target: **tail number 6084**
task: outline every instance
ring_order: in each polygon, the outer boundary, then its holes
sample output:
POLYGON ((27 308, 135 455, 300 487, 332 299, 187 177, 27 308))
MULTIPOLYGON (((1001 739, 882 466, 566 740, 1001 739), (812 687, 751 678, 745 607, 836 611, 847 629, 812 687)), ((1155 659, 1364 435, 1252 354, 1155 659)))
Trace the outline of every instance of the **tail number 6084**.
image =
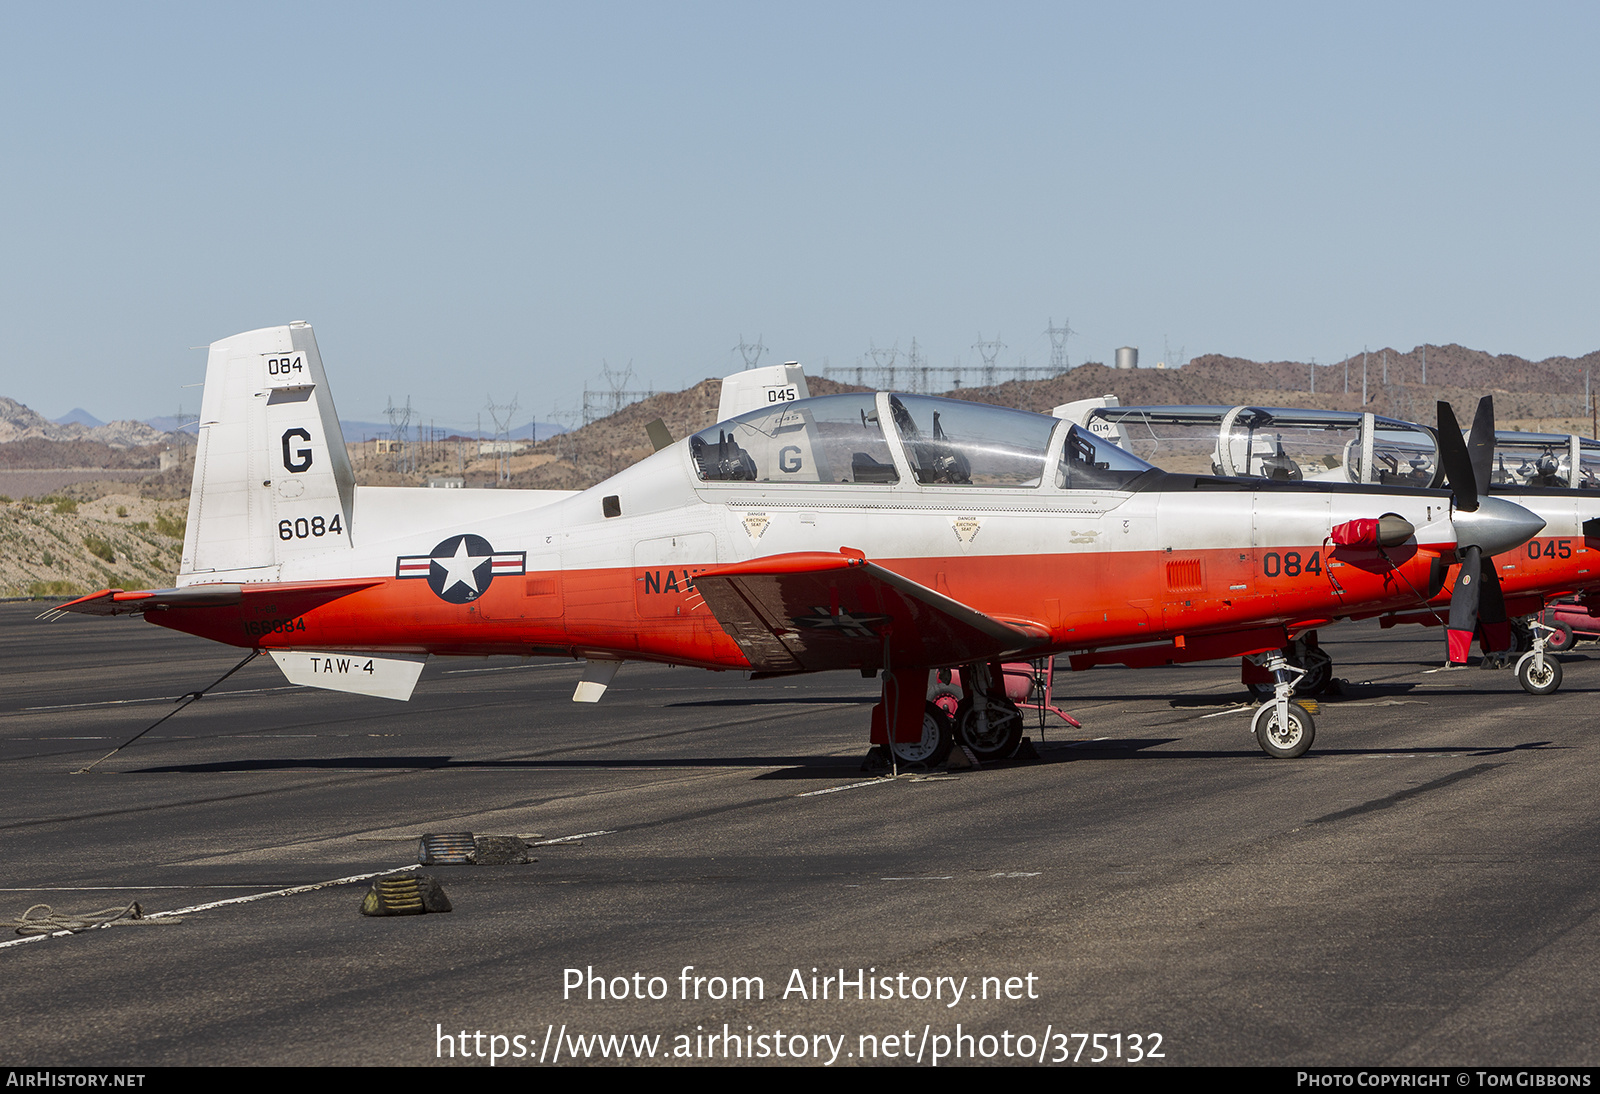
POLYGON ((343 531, 340 514, 336 514, 330 519, 318 515, 310 518, 284 519, 279 522, 278 531, 280 540, 289 541, 308 538, 318 538, 328 535, 341 535, 343 531))

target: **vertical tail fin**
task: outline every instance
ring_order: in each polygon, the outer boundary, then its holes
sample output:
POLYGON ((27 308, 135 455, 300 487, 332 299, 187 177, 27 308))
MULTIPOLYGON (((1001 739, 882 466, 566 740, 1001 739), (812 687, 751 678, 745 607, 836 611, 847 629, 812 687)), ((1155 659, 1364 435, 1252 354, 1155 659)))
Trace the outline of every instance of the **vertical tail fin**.
POLYGON ((192 580, 218 580, 223 571, 264 570, 293 557, 351 547, 354 477, 311 326, 299 322, 235 335, 210 345, 199 430, 199 439, 180 576, 192 580))

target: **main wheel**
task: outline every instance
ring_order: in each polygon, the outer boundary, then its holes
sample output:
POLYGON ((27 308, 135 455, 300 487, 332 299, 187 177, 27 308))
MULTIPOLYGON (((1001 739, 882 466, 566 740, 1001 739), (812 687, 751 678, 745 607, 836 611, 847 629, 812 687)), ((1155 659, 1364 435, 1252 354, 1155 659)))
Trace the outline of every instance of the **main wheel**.
POLYGON ((970 699, 964 699, 958 708, 955 724, 956 737, 981 761, 1007 758, 1015 753, 1020 744, 1023 733, 1023 718, 1017 707, 1008 701, 990 701, 985 709, 981 711, 975 708, 970 699))
POLYGON ((1548 652, 1566 652, 1571 650, 1575 644, 1576 640, 1572 627, 1565 622, 1559 620, 1551 624, 1555 630, 1546 638, 1546 648, 1548 652))
POLYGON ((951 720, 940 707, 931 702, 926 702, 921 737, 918 741, 890 743, 898 762, 934 767, 946 759, 954 743, 954 733, 951 720))
POLYGON ((1552 657, 1546 657, 1541 666, 1532 654, 1527 654, 1517 663, 1517 678, 1523 689, 1532 695, 1545 695, 1555 692, 1560 686, 1562 678, 1561 664, 1552 657))
POLYGON ((1321 649, 1308 649, 1300 667, 1308 670, 1295 687, 1299 693, 1311 695, 1324 694, 1333 679, 1333 661, 1330 655, 1321 649))
POLYGON ((1315 730, 1312 716, 1295 702, 1288 703, 1288 726, 1280 726, 1276 701, 1262 705, 1253 717, 1252 726, 1260 747, 1270 756, 1277 758, 1296 758, 1304 754, 1313 743, 1315 730))

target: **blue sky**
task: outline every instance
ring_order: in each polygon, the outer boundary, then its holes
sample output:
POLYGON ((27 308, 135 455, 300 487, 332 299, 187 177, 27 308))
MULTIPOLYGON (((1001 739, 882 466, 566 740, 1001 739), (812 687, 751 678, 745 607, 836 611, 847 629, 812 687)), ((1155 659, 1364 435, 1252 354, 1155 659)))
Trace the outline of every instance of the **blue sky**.
POLYGON ((1600 9, 1592 5, 1354 4, 660 4, 656 5, 10 5, 0 8, 0 315, 9 334, 0 361, 0 391, 54 417, 79 404, 105 419, 195 409, 207 341, 296 318, 314 323, 342 416, 371 419, 408 394, 422 417, 469 425, 490 394, 539 414, 572 409, 604 360, 663 390, 734 370, 740 334, 814 370, 854 364, 872 343, 918 343, 932 365, 975 364, 978 336, 1006 342, 1000 363, 1048 363, 1047 321, 1071 319, 1074 363, 1136 344, 1146 365, 1172 350, 1329 361, 1366 346, 1451 342, 1538 358, 1600 349, 1595 319, 1600 172, 1594 49, 1600 9))

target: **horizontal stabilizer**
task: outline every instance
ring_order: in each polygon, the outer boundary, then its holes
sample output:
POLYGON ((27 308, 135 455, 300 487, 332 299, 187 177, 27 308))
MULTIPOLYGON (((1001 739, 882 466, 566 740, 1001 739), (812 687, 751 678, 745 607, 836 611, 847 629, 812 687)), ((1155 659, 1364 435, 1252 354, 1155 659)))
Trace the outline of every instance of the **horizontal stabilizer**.
POLYGON ((426 659, 425 654, 413 657, 377 656, 368 654, 320 650, 274 650, 268 651, 286 678, 293 684, 405 701, 409 700, 426 659))
POLYGON ((769 672, 817 671, 850 668, 883 669, 886 652, 891 668, 955 665, 1017 653, 1049 642, 1048 630, 1029 621, 996 619, 865 559, 857 552, 834 554, 816 552, 779 555, 707 569, 695 575, 695 586, 724 630, 738 643, 754 670, 769 672))
POLYGON ((158 610, 233 607, 266 600, 285 602, 282 611, 302 612, 341 597, 382 583, 381 579, 347 580, 249 584, 226 583, 200 584, 171 589, 131 591, 104 589, 61 605, 56 610, 103 616, 137 614, 158 610))

